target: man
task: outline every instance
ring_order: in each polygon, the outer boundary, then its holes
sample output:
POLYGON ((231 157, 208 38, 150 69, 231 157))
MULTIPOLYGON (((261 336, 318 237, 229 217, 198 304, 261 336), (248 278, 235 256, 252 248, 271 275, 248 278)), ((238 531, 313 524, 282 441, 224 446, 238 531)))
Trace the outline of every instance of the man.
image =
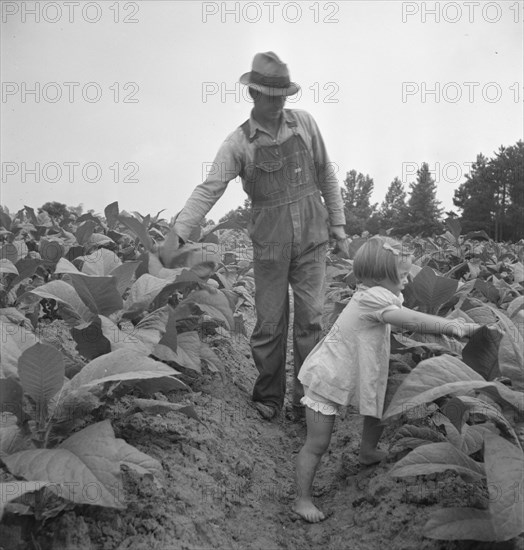
POLYGON ((244 189, 252 202, 252 219, 249 229, 254 251, 255 300, 257 320, 251 339, 253 357, 259 373, 252 393, 255 406, 263 418, 272 419, 283 407, 286 385, 286 349, 289 315, 288 286, 292 286, 294 301, 294 329, 293 334, 295 379, 293 405, 299 408, 303 390, 296 377, 303 361, 319 340, 324 297, 325 263, 329 234, 337 240, 342 253, 347 255, 344 210, 339 186, 328 158, 322 138, 314 119, 305 111, 284 109, 285 98, 298 92, 299 86, 291 81, 287 66, 272 52, 255 54, 251 71, 242 75, 239 82, 248 86, 254 105, 250 118, 227 137, 215 159, 213 174, 195 189, 177 218, 174 230, 184 240, 223 194, 229 181, 240 175, 244 189))

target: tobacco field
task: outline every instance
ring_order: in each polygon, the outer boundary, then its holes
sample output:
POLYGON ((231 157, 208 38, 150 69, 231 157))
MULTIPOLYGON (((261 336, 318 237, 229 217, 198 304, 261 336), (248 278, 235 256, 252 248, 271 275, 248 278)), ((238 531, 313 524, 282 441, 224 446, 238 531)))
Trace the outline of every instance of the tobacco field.
MULTIPOLYGON (((387 425, 380 446, 389 453, 379 465, 364 467, 357 462, 362 419, 348 407, 336 424, 331 446, 315 480, 316 502, 330 515, 323 523, 307 524, 290 511, 294 490, 294 460, 306 437, 305 422, 294 417, 290 402, 273 422, 263 421, 251 404, 251 390, 257 374, 250 355, 249 336, 255 321, 252 249, 245 233, 231 221, 198 230, 183 246, 167 221, 160 217, 122 211, 112 202, 101 215, 89 214, 61 221, 27 207, 14 214, 0 211, 0 324, 2 336, 0 371, 0 548, 7 550, 124 550, 271 549, 510 550, 524 550, 524 243, 495 243, 483 231, 463 235, 459 221, 448 219, 445 233, 431 238, 403 237, 415 256, 410 281, 404 292, 405 305, 447 319, 460 318, 483 326, 469 341, 394 329, 384 421, 387 425)), ((331 326, 356 289, 351 262, 332 254, 328 257, 325 326, 331 326)), ((366 238, 358 236, 350 244, 352 256, 366 238)))

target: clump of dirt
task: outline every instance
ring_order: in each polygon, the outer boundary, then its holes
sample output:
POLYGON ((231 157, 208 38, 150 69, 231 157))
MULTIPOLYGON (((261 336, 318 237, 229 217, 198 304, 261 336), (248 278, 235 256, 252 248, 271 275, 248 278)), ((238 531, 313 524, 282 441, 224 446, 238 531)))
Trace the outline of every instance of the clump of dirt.
MULTIPOLYGON (((474 490, 452 473, 400 481, 388 476, 389 462, 366 468, 357 463, 362 418, 349 408, 337 421, 331 447, 321 465, 315 484, 316 503, 331 515, 321 524, 308 524, 289 511, 294 495, 294 461, 306 435, 305 422, 291 418, 289 403, 278 418, 270 422, 261 419, 251 404, 251 391, 256 375, 246 336, 236 335, 232 338, 210 337, 209 342, 222 360, 224 368, 223 374, 206 372, 190 381, 193 393, 173 393, 165 396, 172 401, 184 400, 193 404, 202 422, 174 413, 161 416, 139 412, 122 416, 126 396, 119 406, 108 411, 117 436, 160 461, 166 473, 161 486, 149 477, 141 477, 130 471, 124 471, 127 506, 125 510, 106 509, 94 506, 75 507, 46 522, 39 523, 10 516, 5 518, 0 546, 8 550, 201 550, 205 549, 244 550, 302 550, 310 548, 368 550, 388 549, 393 550, 506 550, 522 548, 522 540, 501 544, 482 545, 477 542, 453 542, 435 541, 421 537, 422 528, 432 510, 442 506, 486 506, 482 486, 474 490)), ((385 448, 394 430, 390 427, 383 438, 385 448)))

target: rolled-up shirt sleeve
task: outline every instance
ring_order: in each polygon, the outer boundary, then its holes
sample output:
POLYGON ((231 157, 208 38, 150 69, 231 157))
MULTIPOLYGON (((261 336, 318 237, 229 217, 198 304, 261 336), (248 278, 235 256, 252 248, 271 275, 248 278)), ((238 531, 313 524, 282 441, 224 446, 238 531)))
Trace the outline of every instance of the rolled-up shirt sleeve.
POLYGON ((232 133, 222 144, 211 166, 208 167, 208 175, 202 183, 195 188, 182 210, 177 216, 174 228, 177 233, 182 239, 187 240, 192 230, 198 225, 224 193, 229 182, 238 176, 241 170, 241 164, 240 157, 235 146, 235 133, 232 133))

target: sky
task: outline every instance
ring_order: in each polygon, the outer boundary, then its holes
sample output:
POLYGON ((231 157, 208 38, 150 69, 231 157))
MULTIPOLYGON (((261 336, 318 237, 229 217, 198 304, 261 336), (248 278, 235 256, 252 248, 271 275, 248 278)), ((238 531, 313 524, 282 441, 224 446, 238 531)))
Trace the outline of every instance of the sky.
MULTIPOLYGON (((153 215, 164 208, 163 218, 174 216, 211 168, 217 150, 228 134, 249 117, 252 104, 238 78, 250 69, 256 52, 273 51, 288 65, 292 80, 301 85, 301 93, 287 101, 287 107, 309 111, 318 123, 341 184, 350 169, 374 178, 373 202, 381 203, 392 180, 397 176, 408 189, 423 161, 428 163, 437 184, 437 196, 446 210, 453 209, 452 197, 479 153, 492 157, 501 145, 510 146, 523 137, 524 1, 474 2, 398 2, 394 0, 299 2, 205 2, 176 0, 33 2, 1 0, 1 203, 12 212, 26 205, 36 208, 48 201, 57 201, 101 213, 106 205, 117 200, 121 210, 153 215)), ((234 180, 207 217, 215 221, 244 202, 240 180, 234 180)))

